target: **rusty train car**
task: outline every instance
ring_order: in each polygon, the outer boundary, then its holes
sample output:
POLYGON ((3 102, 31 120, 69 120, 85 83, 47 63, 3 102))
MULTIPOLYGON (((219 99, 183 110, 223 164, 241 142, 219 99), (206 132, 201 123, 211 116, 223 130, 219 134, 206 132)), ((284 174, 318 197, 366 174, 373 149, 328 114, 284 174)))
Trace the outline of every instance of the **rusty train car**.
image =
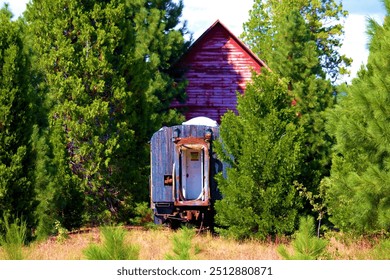
POLYGON ((207 118, 199 117, 175 126, 162 128, 151 137, 151 170, 150 185, 151 207, 154 213, 154 223, 159 224, 166 224, 174 226, 184 222, 205 225, 212 225, 214 213, 213 206, 215 201, 222 198, 213 175, 224 171, 225 165, 216 156, 212 148, 219 135, 219 128, 217 123, 207 118))

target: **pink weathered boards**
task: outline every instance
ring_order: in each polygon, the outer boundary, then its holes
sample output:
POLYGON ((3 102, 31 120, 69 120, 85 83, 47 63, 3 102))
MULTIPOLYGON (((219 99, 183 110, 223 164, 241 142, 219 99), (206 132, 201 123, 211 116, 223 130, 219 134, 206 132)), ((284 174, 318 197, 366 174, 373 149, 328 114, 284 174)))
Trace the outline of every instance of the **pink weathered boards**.
POLYGON ((244 93, 246 87, 246 83, 251 80, 253 70, 260 74, 262 67, 266 67, 265 63, 254 54, 233 34, 219 21, 217 21, 197 39, 176 65, 180 68, 186 71, 185 77, 188 81, 188 85, 186 89, 187 99, 185 103, 173 102, 170 107, 177 108, 185 108, 185 115, 187 120, 199 116, 204 116, 220 122, 221 116, 228 110, 236 111, 237 100, 236 95, 237 92, 244 93))

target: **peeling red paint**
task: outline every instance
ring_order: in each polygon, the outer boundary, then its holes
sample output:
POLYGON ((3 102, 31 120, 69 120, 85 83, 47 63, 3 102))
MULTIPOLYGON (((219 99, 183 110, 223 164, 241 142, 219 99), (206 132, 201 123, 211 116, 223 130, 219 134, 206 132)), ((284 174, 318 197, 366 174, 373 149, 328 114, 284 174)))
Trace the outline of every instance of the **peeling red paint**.
POLYGON ((264 62, 258 58, 233 34, 222 24, 217 20, 192 46, 179 62, 176 67, 187 70, 185 76, 188 81, 188 85, 186 89, 187 97, 186 103, 173 102, 170 107, 179 108, 183 107, 187 108, 186 115, 186 120, 200 116, 205 116, 210 118, 219 122, 222 115, 228 110, 236 111, 237 99, 237 92, 243 94, 246 88, 246 84, 252 79, 252 71, 260 73, 262 67, 267 67, 264 62))

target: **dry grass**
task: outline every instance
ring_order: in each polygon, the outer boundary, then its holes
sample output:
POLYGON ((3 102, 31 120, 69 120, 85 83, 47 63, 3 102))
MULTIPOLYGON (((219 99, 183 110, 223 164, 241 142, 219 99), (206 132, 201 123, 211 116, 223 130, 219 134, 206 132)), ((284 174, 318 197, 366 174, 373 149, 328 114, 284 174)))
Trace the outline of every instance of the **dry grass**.
MULTIPOLYGON (((212 235, 208 233, 205 233, 195 236, 193 243, 200 249, 198 254, 194 255, 196 259, 205 260, 277 260, 281 258, 277 252, 278 242, 262 242, 254 240, 239 242, 212 235)), ((34 260, 76 260, 85 259, 83 251, 90 243, 101 243, 99 229, 93 229, 83 233, 70 234, 68 239, 62 242, 57 241, 55 237, 42 242, 36 242, 25 248, 24 252, 27 259, 34 260)), ((167 229, 146 230, 141 228, 132 228, 129 232, 126 238, 126 242, 140 245, 140 260, 163 260, 165 255, 172 252, 172 239, 175 232, 171 230, 167 229)), ((368 260, 373 258, 371 252, 375 241, 362 238, 354 240, 340 238, 339 236, 328 237, 330 241, 327 250, 327 258, 337 260, 368 260)), ((3 256, 0 247, 0 260, 3 256)))
POLYGON ((139 244, 141 249, 139 258, 142 260, 163 260, 166 253, 171 252, 172 248, 171 240, 173 236, 173 232, 170 229, 152 230, 132 229, 126 239, 133 244, 139 244))
POLYGON ((49 238, 48 240, 41 242, 36 242, 32 244, 28 247, 26 249, 27 258, 33 260, 76 260, 85 259, 83 254, 83 250, 91 243, 100 243, 100 235, 98 229, 93 229, 87 232, 74 234, 70 234, 68 239, 61 242, 57 241, 56 238, 49 238))
MULTIPOLYGON (((229 240, 214 236, 208 233, 196 235, 193 242, 201 251, 195 256, 196 259, 211 260, 236 260, 279 259, 276 249, 277 245, 273 244, 269 244, 262 242, 254 241, 238 242, 233 240, 229 240)), ((165 254, 172 251, 172 240, 174 232, 166 229, 167 230, 157 230, 145 232, 135 231, 131 231, 129 235, 129 240, 140 245, 141 249, 140 255, 140 259, 145 260, 160 260, 164 259, 165 254)))
POLYGON ((370 240, 366 238, 360 237, 362 238, 357 238, 353 240, 344 240, 341 234, 334 237, 330 237, 329 242, 327 249, 328 254, 330 259, 355 260, 370 260, 374 258, 372 251, 374 244, 378 244, 380 240, 370 240))
POLYGON ((242 242, 238 242, 236 241, 214 236, 208 234, 204 236, 199 236, 193 241, 198 243, 201 249, 201 251, 198 257, 201 259, 220 260, 262 260, 260 259, 276 260, 280 259, 276 249, 278 245, 272 242, 262 242, 254 240, 242 242))

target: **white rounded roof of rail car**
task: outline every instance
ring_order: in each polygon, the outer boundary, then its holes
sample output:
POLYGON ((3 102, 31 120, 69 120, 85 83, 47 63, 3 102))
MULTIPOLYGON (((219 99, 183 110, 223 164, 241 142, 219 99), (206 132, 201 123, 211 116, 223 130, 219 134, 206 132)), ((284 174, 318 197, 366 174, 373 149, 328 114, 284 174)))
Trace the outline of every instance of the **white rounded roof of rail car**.
POLYGON ((207 117, 196 117, 182 123, 182 125, 201 125, 213 127, 217 127, 218 126, 217 122, 207 117))

